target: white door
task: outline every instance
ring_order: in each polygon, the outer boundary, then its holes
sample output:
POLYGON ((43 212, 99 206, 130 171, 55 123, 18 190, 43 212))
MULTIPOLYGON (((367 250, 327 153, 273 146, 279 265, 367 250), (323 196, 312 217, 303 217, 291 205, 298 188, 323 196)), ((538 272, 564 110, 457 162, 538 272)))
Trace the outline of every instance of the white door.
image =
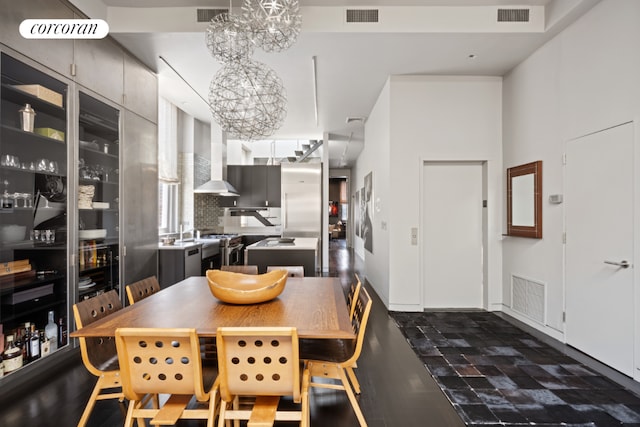
POLYGON ((633 266, 627 267, 615 264, 633 261, 633 125, 628 123, 571 141, 567 145, 565 210, 566 236, 566 339, 568 343, 606 364, 628 375, 633 376, 633 357, 634 341, 633 266))
POLYGON ((482 308, 483 294, 482 227, 482 194, 483 180, 482 165, 478 163, 429 162, 424 164, 422 204, 423 214, 422 238, 423 256, 423 307, 428 308, 482 308))

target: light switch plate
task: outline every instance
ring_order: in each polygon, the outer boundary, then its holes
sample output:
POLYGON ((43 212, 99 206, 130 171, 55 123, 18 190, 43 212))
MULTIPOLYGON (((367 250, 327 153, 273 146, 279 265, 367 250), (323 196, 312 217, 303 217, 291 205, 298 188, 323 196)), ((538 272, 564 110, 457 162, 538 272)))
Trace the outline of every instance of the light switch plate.
POLYGON ((417 238, 418 230, 415 226, 414 228, 411 228, 411 245, 417 245, 417 238))

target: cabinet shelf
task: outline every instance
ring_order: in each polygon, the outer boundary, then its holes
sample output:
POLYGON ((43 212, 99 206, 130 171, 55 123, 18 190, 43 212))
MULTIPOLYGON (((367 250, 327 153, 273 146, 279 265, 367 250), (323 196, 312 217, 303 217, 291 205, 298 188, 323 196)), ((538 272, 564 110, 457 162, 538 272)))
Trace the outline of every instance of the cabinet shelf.
POLYGON ((8 125, 2 125, 0 130, 9 134, 8 136, 13 136, 17 139, 24 140, 29 140, 41 142, 52 143, 58 144, 64 150, 67 142, 52 138, 32 132, 28 132, 18 128, 8 125))
POLYGON ((65 275, 55 274, 39 275, 19 279, 12 281, 0 282, 0 296, 10 294, 18 290, 28 289, 40 285, 65 279, 65 275))
POLYGON ((84 214, 85 213, 93 213, 97 214, 104 213, 118 213, 119 211, 118 209, 114 208, 105 209, 85 208, 80 208, 79 211, 84 214))
POLYGON ((79 183, 83 185, 101 184, 112 185, 118 185, 118 182, 110 181, 99 180, 95 180, 83 178, 81 178, 80 180, 79 178, 79 183))
MULTIPOLYGON (((5 318, 4 314, 5 310, 3 310, 3 314, 2 321, 8 323, 9 323, 21 318, 42 312, 46 312, 53 308, 65 304, 66 306, 66 297, 57 297, 54 295, 41 298, 31 302, 27 302, 20 304, 19 313, 8 314, 5 318)), ((15 311, 16 306, 7 306, 3 304, 2 307, 6 307, 13 308, 15 311)))
POLYGON ((104 152, 96 149, 84 147, 80 147, 80 152, 81 154, 86 153, 90 153, 94 155, 97 155, 104 158, 109 158, 113 160, 117 160, 120 156, 113 154, 104 152))
POLYGON ((110 263, 112 264, 106 263, 108 264, 92 265, 88 265, 90 266, 85 265, 83 269, 79 270, 80 274, 82 275, 86 275, 110 268, 117 268, 119 263, 115 262, 110 263))
MULTIPOLYGON (((29 93, 14 87, 13 85, 6 83, 2 83, 2 99, 5 99, 15 104, 23 105, 27 103, 31 104, 35 111, 43 113, 66 120, 66 111, 64 108, 37 97, 29 93)), ((9 78, 3 75, 3 81, 9 78)), ((63 95, 63 105, 64 103, 64 93, 63 95)), ((17 85, 20 82, 16 82, 17 85)))

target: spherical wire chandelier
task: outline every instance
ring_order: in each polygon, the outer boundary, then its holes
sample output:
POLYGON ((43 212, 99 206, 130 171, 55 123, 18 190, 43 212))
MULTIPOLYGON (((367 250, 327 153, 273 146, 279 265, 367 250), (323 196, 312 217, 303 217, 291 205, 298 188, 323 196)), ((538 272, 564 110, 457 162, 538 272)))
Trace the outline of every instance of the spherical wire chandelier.
POLYGON ((215 16, 210 22, 205 33, 206 39, 206 44, 213 57, 223 64, 233 61, 249 58, 253 53, 255 45, 252 39, 251 29, 246 21, 241 17, 230 15, 230 13, 222 13, 215 16))
POLYGON ((225 64, 214 76, 210 84, 209 97, 210 107, 213 117, 223 130, 239 139, 253 140, 270 136, 282 125, 286 116, 286 93, 281 80, 275 72, 265 64, 249 59, 242 59, 225 64))
POLYGON ((253 39, 257 45, 267 52, 280 52, 289 48, 296 42, 300 32, 302 19, 298 0, 244 0, 243 11, 243 17, 250 27, 253 33, 253 39))

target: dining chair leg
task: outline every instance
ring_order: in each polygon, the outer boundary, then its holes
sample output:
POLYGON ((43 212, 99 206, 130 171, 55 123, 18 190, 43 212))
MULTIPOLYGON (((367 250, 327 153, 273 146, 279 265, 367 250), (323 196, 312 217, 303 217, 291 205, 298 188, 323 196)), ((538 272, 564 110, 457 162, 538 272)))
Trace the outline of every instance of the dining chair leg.
POLYGON ((354 410, 361 427, 367 427, 367 424, 358 402, 352 388, 349 383, 347 376, 344 369, 339 369, 339 374, 345 390, 354 410))
POLYGON ((80 427, 85 427, 88 420, 95 405, 97 397, 100 393, 101 389, 101 385, 100 380, 98 380, 86 405, 80 420, 77 426, 80 427))
POLYGON ((352 367, 347 367, 346 370, 350 380, 353 387, 354 392, 359 395, 361 392, 360 385, 358 380, 352 367))
MULTIPOLYGON (((130 401, 128 405, 127 413, 124 425, 124 427, 133 427, 133 414, 135 407, 135 402, 131 401, 130 401)), ((140 419, 136 419, 138 427, 140 427, 140 419)), ((143 419, 143 424, 141 425, 144 425, 144 421, 143 419)))

